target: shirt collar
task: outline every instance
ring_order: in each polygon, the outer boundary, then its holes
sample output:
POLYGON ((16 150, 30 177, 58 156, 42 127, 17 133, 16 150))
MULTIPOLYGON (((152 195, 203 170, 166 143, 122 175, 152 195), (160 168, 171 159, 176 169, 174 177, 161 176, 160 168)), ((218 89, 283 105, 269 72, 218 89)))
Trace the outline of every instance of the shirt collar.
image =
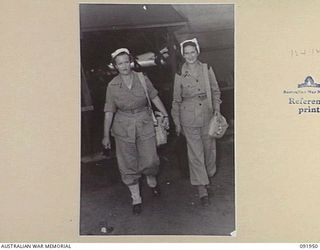
POLYGON ((117 85, 121 86, 122 82, 122 80, 119 74, 116 76, 115 76, 110 84, 111 85, 117 85))
MULTIPOLYGON (((184 63, 182 67, 182 68, 181 72, 182 76, 186 77, 186 76, 190 75, 190 71, 188 66, 187 63, 184 63)), ((202 66, 202 62, 200 62, 199 59, 196 63, 198 64, 196 65, 202 66)))
MULTIPOLYGON (((122 79, 120 75, 119 73, 117 76, 116 75, 112 81, 111 85, 116 85, 120 87, 121 88, 123 84, 122 79)), ((132 70, 133 76, 133 83, 132 88, 134 87, 135 83, 135 79, 137 74, 136 72, 132 70)))

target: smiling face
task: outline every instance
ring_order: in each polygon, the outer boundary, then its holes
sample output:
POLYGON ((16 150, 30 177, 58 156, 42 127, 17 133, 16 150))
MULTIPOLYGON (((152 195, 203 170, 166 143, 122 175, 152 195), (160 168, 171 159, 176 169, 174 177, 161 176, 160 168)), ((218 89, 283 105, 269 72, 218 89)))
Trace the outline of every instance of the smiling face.
POLYGON ((196 47, 191 45, 186 45, 188 46, 184 47, 183 52, 184 52, 183 56, 188 64, 192 64, 196 62, 198 58, 198 53, 196 47))
POLYGON ((115 66, 119 73, 123 75, 127 75, 131 73, 130 60, 129 55, 125 53, 123 54, 119 54, 115 59, 115 66))

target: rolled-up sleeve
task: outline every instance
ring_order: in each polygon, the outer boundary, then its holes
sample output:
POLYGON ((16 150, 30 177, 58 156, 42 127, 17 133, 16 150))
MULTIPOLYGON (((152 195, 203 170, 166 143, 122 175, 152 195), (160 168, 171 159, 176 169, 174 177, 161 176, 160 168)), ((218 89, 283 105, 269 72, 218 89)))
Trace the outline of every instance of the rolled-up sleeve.
POLYGON ((174 122, 176 126, 180 126, 180 106, 182 101, 181 90, 181 76, 177 74, 175 76, 174 84, 173 97, 171 113, 174 122))
POLYGON ((151 100, 155 98, 158 94, 158 92, 154 87, 152 83, 148 77, 146 75, 145 77, 146 81, 146 85, 149 97, 151 100))
POLYGON ((221 92, 218 85, 215 74, 212 68, 213 67, 210 67, 209 72, 209 76, 210 84, 212 95, 212 104, 215 111, 220 111, 220 104, 222 103, 221 98, 221 92))
POLYGON ((112 113, 116 112, 116 106, 114 100, 114 95, 113 90, 111 85, 109 84, 107 88, 106 95, 105 105, 104 108, 104 112, 112 112, 112 113))

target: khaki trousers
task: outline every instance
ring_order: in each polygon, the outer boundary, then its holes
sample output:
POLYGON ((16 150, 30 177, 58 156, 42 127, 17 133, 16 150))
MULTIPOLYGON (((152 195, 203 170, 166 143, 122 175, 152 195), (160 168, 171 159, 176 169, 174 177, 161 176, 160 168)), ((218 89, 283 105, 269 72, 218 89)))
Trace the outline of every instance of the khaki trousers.
POLYGON ((142 174, 149 176, 156 176, 158 172, 160 163, 159 158, 157 153, 155 137, 154 136, 147 139, 142 140, 138 138, 135 143, 128 142, 118 138, 119 137, 115 137, 116 147, 116 153, 118 165, 122 180, 128 186, 137 184, 142 174))
POLYGON ((208 185, 209 181, 208 177, 212 177, 216 172, 216 140, 208 135, 209 126, 199 127, 187 127, 183 126, 183 132, 186 138, 187 142, 190 179, 192 185, 208 185))

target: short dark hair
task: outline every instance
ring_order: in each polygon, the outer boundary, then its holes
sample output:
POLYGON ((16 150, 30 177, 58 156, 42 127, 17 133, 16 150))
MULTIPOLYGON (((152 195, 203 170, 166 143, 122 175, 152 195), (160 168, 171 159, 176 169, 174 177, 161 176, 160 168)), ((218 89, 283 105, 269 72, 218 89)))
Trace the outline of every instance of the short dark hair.
POLYGON ((199 52, 197 46, 194 42, 190 41, 186 42, 185 42, 182 47, 183 47, 183 53, 185 48, 185 47, 189 46, 193 46, 196 50, 199 54, 199 52))

